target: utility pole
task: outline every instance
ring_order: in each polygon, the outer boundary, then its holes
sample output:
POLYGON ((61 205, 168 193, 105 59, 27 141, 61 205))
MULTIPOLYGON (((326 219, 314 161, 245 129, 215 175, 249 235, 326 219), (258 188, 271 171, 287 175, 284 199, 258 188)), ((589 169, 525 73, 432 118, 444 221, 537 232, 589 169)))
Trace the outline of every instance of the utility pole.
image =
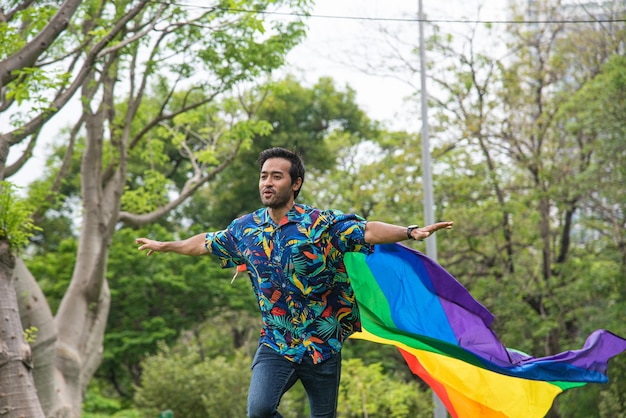
MULTIPOLYGON (((426 225, 434 224, 434 205, 430 156, 428 115, 428 102, 426 82, 425 44, 424 39, 424 15, 423 11, 422 0, 418 0, 419 42, 420 64, 421 98, 422 142, 422 166, 424 201, 424 220, 426 225)), ((442 402, 433 390, 434 414, 434 418, 446 418, 448 414, 442 402)), ((436 233, 426 239, 426 255, 436 261, 437 257, 436 233)))

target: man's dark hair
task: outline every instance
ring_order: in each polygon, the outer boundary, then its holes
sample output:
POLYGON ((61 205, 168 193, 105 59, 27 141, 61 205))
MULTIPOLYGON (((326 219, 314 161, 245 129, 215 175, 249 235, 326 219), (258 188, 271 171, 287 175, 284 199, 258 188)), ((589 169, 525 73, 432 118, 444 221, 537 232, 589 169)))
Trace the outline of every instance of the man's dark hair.
POLYGON ((262 151, 259 155, 257 162, 260 171, 267 160, 273 158, 280 158, 285 159, 291 162, 291 166, 289 172, 292 186, 297 180, 299 176, 302 180, 302 183, 299 189, 294 192, 294 200, 298 195, 303 185, 305 174, 305 169, 304 164, 300 156, 296 153, 287 149, 279 147, 275 147, 262 151))

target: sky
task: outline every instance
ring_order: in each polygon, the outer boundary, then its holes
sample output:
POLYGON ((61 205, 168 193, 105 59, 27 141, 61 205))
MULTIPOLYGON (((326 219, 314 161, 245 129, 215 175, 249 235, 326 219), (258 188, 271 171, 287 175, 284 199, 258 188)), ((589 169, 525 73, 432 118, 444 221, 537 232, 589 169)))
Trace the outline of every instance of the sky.
MULTIPOLYGON (((357 102, 371 118, 384 122, 391 128, 417 131, 421 130, 419 109, 403 100, 416 90, 398 78, 407 79, 410 75, 397 73, 397 78, 379 75, 366 74, 362 68, 371 66, 370 72, 383 73, 385 57, 397 49, 407 53, 409 47, 419 45, 419 23, 415 20, 418 16, 419 0, 318 0, 311 14, 313 17, 307 19, 308 32, 306 40, 295 48, 288 56, 285 70, 302 76, 305 81, 312 83, 321 76, 330 76, 341 86, 348 84, 356 91, 357 102), (391 43, 382 31, 398 34, 399 42, 391 43)), ((453 21, 458 20, 498 20, 505 15, 506 0, 423 0, 422 8, 426 19, 453 21)), ((459 31, 467 30, 468 24, 438 22, 442 30, 459 31)), ((424 23, 424 31, 428 36, 429 24, 424 23)), ((409 80, 418 87, 419 79, 409 80)))
MULTIPOLYGON (((419 23, 415 20, 418 15, 419 0, 317 0, 306 23, 308 28, 306 39, 289 53, 282 72, 296 75, 304 84, 313 85, 321 76, 332 77, 339 89, 349 85, 356 93, 356 101, 370 118, 381 122, 390 129, 404 130, 416 132, 421 129, 419 110, 415 102, 408 102, 404 99, 417 90, 408 84, 420 85, 418 80, 400 70, 393 72, 396 77, 380 75, 387 70, 386 56, 398 51, 410 56, 409 49, 419 44, 419 23), (383 36, 383 31, 393 33, 398 41, 390 42, 389 36, 383 36), (367 67, 369 74, 363 70, 367 67)), ((426 19, 453 21, 458 20, 492 20, 502 18, 506 0, 423 0, 423 8, 426 19)), ((40 174, 48 149, 44 146, 37 146, 32 159, 19 173, 10 179, 20 186, 25 186, 40 174)), ((443 30, 466 30, 467 24, 439 22, 443 30)), ((48 124, 48 130, 59 130, 64 115, 60 115, 48 124)), ((427 22, 424 26, 427 35, 429 28, 427 22)), ((414 65, 418 66, 420 61, 414 61, 414 65)), ((12 156, 17 157, 16 149, 12 156)))

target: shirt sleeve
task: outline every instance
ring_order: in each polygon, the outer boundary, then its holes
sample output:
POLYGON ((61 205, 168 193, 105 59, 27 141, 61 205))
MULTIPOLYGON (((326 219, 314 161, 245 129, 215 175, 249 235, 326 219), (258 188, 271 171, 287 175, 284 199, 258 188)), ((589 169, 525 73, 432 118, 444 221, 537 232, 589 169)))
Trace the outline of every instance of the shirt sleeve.
POLYGON ((233 235, 228 228, 220 231, 207 233, 205 237, 205 248, 212 254, 218 257, 222 268, 233 267, 245 263, 237 246, 233 235))
POLYGON ((369 254, 373 251, 373 247, 365 241, 365 226, 367 222, 364 218, 354 214, 345 214, 340 211, 335 210, 330 213, 330 220, 331 218, 329 233, 330 231, 331 242, 333 246, 343 253, 350 252, 356 252, 369 254))

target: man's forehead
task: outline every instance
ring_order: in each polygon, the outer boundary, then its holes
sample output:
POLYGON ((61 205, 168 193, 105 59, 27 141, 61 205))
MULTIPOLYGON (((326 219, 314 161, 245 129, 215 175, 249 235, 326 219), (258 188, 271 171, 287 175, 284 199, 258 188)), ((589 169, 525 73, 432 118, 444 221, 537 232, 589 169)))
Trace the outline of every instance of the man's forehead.
POLYGON ((261 174, 287 174, 289 173, 288 170, 261 170, 261 174))
POLYGON ((291 162, 288 160, 280 158, 273 158, 265 161, 261 169, 261 173, 288 173, 291 167, 291 162))

